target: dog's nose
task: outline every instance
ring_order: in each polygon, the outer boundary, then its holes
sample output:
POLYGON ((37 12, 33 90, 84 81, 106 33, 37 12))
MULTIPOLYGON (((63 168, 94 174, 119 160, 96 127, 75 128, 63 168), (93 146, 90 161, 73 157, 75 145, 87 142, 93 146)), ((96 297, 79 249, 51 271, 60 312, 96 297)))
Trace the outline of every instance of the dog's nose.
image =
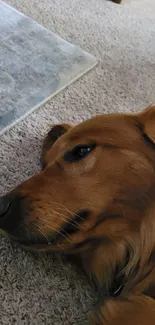
POLYGON ((0 228, 11 234, 16 232, 20 226, 20 225, 23 221, 23 215, 25 215, 27 207, 27 202, 24 197, 19 194, 20 193, 11 192, 5 196, 1 196, 0 199, 0 228))
POLYGON ((6 216, 8 211, 11 204, 11 202, 8 196, 1 196, 0 199, 0 226, 2 222, 3 223, 4 220, 6 216))

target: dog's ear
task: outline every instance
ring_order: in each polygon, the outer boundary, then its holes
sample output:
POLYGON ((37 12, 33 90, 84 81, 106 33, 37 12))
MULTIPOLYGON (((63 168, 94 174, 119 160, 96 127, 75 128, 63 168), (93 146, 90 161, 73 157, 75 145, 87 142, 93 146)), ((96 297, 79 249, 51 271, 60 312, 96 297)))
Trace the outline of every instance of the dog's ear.
POLYGON ((149 107, 139 114, 138 113, 138 117, 142 126, 142 129, 145 135, 155 144, 155 106, 149 106, 149 107))
POLYGON ((50 131, 48 133, 43 142, 42 152, 41 157, 41 163, 43 167, 43 169, 46 165, 45 156, 47 152, 58 139, 68 131, 72 128, 72 126, 68 124, 59 124, 61 125, 56 125, 52 127, 50 131))

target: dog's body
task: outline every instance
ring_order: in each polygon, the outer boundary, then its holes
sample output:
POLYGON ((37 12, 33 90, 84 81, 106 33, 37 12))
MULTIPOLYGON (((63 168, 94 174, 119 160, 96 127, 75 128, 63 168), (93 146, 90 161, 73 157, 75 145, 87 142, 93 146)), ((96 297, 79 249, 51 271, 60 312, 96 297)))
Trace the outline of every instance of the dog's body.
POLYGON ((65 125, 55 126, 49 133, 44 142, 42 154, 43 171, 18 187, 13 191, 0 199, 0 227, 10 234, 19 243, 31 250, 35 249, 49 251, 58 251, 77 256, 80 260, 86 272, 98 289, 100 301, 93 314, 92 319, 93 325, 155 325, 155 319, 155 183, 155 106, 139 114, 128 115, 118 114, 105 115, 93 118, 75 127, 65 125))

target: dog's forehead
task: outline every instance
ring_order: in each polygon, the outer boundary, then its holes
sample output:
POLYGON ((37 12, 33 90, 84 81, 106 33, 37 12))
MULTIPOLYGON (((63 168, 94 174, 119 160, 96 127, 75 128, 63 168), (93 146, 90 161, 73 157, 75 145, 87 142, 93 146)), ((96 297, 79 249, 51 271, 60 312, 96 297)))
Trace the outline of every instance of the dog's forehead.
POLYGON ((106 115, 102 115, 94 117, 81 123, 75 127, 65 134, 62 140, 65 144, 70 143, 77 142, 81 141, 82 144, 85 141, 94 140, 98 138, 105 140, 109 138, 112 139, 113 137, 116 138, 116 136, 120 137, 124 136, 125 137, 131 137, 135 136, 136 131, 137 133, 136 120, 132 117, 134 116, 119 114, 104 114, 106 115))
POLYGON ((136 139, 136 132, 135 121, 132 117, 128 115, 118 114, 107 114, 103 115, 97 116, 83 122, 72 128, 57 140, 53 149, 54 149, 55 153, 62 152, 68 150, 73 147, 79 144, 85 144, 91 142, 99 142, 107 144, 117 144, 124 146, 124 143, 130 143, 136 139))

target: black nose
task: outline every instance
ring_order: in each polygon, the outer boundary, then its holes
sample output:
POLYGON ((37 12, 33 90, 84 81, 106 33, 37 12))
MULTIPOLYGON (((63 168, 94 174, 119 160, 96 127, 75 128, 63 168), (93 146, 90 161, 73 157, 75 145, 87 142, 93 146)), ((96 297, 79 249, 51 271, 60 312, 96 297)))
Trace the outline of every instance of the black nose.
POLYGON ((0 228, 6 231, 11 234, 12 234, 16 233, 17 229, 18 231, 23 220, 23 216, 25 211, 25 204, 26 206, 25 198, 20 196, 19 194, 18 194, 10 193, 5 196, 0 197, 0 228))
POLYGON ((1 225, 6 217, 6 216, 11 204, 11 201, 8 196, 1 196, 0 199, 0 225, 1 225))

